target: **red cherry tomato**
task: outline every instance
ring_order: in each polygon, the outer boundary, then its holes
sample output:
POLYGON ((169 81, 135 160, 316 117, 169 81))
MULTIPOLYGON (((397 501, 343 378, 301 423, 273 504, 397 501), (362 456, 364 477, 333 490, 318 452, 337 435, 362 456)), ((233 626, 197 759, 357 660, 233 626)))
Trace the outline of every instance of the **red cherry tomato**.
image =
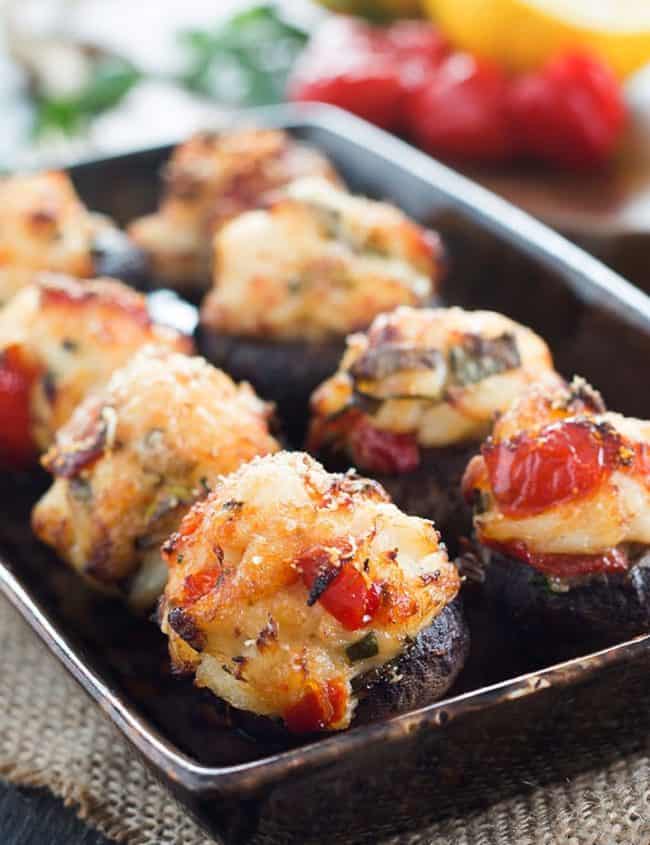
POLYGON ((402 92, 399 69, 387 47, 384 31, 350 18, 336 16, 329 19, 318 30, 297 62, 288 85, 288 98, 295 101, 316 101, 328 103, 347 110, 383 128, 391 128, 397 123, 402 92))
POLYGON ((587 52, 575 50, 558 56, 538 72, 524 76, 513 82, 509 96, 509 109, 518 150, 522 153, 556 165, 572 168, 593 167, 610 157, 619 140, 626 121, 626 112, 620 85, 613 73, 605 63, 587 52))
POLYGON ((621 445, 620 438, 613 430, 603 430, 586 421, 568 421, 552 425, 534 437, 522 436, 511 441, 495 444, 488 441, 482 449, 493 494, 501 510, 508 515, 518 517, 533 515, 560 503, 589 495, 616 465, 621 445))
POLYGON ((319 730, 323 730, 341 720, 344 716, 348 697, 346 686, 339 679, 322 684, 311 681, 302 697, 285 711, 284 718, 287 728, 294 733, 311 733, 319 730))
POLYGON ((521 560, 525 562, 535 569, 547 575, 563 578, 570 578, 590 574, 613 572, 626 572, 629 567, 629 562, 625 553, 618 548, 614 548, 602 554, 586 555, 556 554, 542 554, 529 551, 523 543, 516 542, 505 544, 494 544, 495 548, 507 556, 521 560))
POLYGON ((432 155, 457 160, 488 161, 502 160, 511 154, 511 138, 507 105, 507 81, 505 75, 497 65, 466 53, 457 52, 450 55, 417 86, 406 99, 404 116, 408 132, 418 145, 432 155))
POLYGON ((27 361, 19 346, 11 346, 0 353, 0 466, 12 469, 24 469, 35 461, 37 456, 37 449, 31 434, 31 390, 34 382, 38 375, 38 369, 27 361))
POLYGON ((352 453, 354 464, 366 470, 381 474, 401 474, 410 472, 418 467, 420 460, 419 448, 415 436, 407 433, 398 434, 376 428, 362 417, 351 430, 349 436, 349 443, 352 453))
MULTIPOLYGON (((401 21, 387 29, 386 40, 387 49, 392 52, 394 62, 398 63, 400 78, 405 96, 425 82, 433 73, 450 52, 450 45, 437 28, 428 23, 420 21, 401 21)), ((405 130, 406 126, 399 126, 405 130)))
POLYGON ((298 559, 297 566, 302 574, 303 582, 308 590, 312 591, 318 579, 324 579, 325 586, 319 591, 317 601, 348 630, 356 630, 368 624, 377 612, 381 599, 381 589, 375 584, 368 586, 362 574, 350 562, 344 562, 339 568, 332 563, 329 553, 319 546, 307 552, 298 559))

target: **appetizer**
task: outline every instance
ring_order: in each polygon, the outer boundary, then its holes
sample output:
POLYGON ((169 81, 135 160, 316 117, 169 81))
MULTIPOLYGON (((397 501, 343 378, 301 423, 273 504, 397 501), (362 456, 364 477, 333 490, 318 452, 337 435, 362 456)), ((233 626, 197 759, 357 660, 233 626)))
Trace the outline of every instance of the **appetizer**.
POLYGON ((418 309, 404 307, 378 317, 367 332, 350 336, 338 372, 317 389, 311 400, 312 415, 307 447, 330 467, 352 464, 381 481, 400 508, 434 520, 445 538, 450 542, 470 529, 470 515, 460 496, 460 479, 468 461, 490 429, 495 415, 504 410, 533 381, 553 367, 547 344, 528 329, 499 314, 485 311, 468 312, 458 308, 418 309))
POLYGON ((219 482, 209 498, 194 506, 162 549, 169 566, 169 579, 159 610, 175 670, 194 674, 196 685, 207 688, 233 707, 261 718, 257 723, 261 730, 280 720, 294 733, 345 729, 352 721, 396 713, 432 702, 452 686, 468 652, 468 632, 456 600, 461 581, 455 567, 449 560, 432 523, 400 513, 377 483, 352 474, 329 474, 307 454, 283 452, 250 462, 219 482))
POLYGON ((492 434, 468 466, 463 481, 463 494, 474 509, 474 525, 487 591, 504 603, 519 627, 549 641, 613 643, 650 629, 650 423, 605 411, 601 397, 580 378, 569 384, 548 378, 536 385, 497 421, 492 434))
POLYGON ((0 468, 26 468, 35 462, 39 453, 49 447, 57 429, 67 421, 76 406, 90 389, 103 385, 115 369, 121 366, 144 344, 155 342, 183 351, 191 351, 191 340, 171 329, 154 325, 149 315, 145 297, 115 279, 80 280, 55 274, 42 274, 38 280, 20 290, 0 314, 0 468))
POLYGON ((88 211, 79 198, 69 177, 60 170, 36 173, 12 175, 0 180, 0 306, 8 302, 14 293, 31 282, 39 271, 60 272, 83 278, 99 275, 110 275, 136 282, 144 267, 138 251, 107 217, 88 211))
POLYGON ((368 327, 374 316, 401 304, 417 306, 429 303, 436 292, 440 259, 440 244, 436 235, 423 229, 393 206, 353 196, 323 180, 309 179, 290 184, 282 198, 268 209, 246 213, 223 228, 215 240, 215 284, 202 305, 200 341, 205 356, 237 377, 251 381, 262 395, 276 401, 287 418, 299 419, 305 415, 311 390, 335 370, 344 348, 346 334, 368 327))
POLYGON ((321 153, 293 140, 283 131, 245 129, 222 134, 207 132, 198 133, 176 148, 164 172, 164 195, 158 211, 134 221, 128 230, 131 237, 147 253, 153 277, 177 289, 208 289, 211 277, 213 236, 224 223, 244 211, 264 205, 278 190, 296 178, 311 175, 337 181, 335 170, 321 153))
POLYGON ((37 536, 95 586, 124 594, 135 607, 146 608, 156 600, 164 584, 167 570, 160 556, 160 544, 176 527, 192 503, 206 494, 222 473, 228 473, 255 456, 275 451, 279 447, 267 428, 270 407, 258 399, 247 384, 236 386, 228 376, 200 359, 153 346, 140 350, 123 369, 116 371, 105 389, 88 396, 58 433, 55 444, 44 457, 43 465, 55 478, 53 485, 33 509, 33 529, 37 536))

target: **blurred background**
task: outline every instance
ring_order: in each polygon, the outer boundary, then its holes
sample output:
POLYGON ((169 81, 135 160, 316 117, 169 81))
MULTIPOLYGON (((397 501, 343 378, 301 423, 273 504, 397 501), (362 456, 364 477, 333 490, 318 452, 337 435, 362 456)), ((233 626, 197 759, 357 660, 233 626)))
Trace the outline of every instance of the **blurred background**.
POLYGON ((179 139, 230 109, 293 100, 321 100, 346 108, 397 134, 490 187, 578 241, 641 286, 650 290, 650 269, 647 257, 650 219, 650 1, 641 0, 353 0, 249 2, 239 0, 0 0, 0 103, 3 119, 0 148, 0 170, 67 164, 81 159, 179 139))

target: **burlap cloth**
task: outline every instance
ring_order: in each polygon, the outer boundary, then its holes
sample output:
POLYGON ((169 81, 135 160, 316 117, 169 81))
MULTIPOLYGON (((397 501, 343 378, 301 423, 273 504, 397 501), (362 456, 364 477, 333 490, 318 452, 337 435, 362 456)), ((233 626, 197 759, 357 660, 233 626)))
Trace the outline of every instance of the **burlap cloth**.
MULTIPOLYGON (((148 774, 95 705, 81 691, 13 609, 0 596, 0 640, 2 644, 2 670, 0 674, 0 774, 15 784, 46 786, 78 810, 79 815, 110 838, 131 845, 208 845, 209 841, 182 809, 148 774)), ((440 845, 556 845, 648 845, 650 841, 650 739, 631 744, 613 734, 612 743, 621 742, 619 760, 566 782, 531 790, 528 794, 493 805, 489 810, 436 824, 416 834, 390 839, 389 843, 440 845)))

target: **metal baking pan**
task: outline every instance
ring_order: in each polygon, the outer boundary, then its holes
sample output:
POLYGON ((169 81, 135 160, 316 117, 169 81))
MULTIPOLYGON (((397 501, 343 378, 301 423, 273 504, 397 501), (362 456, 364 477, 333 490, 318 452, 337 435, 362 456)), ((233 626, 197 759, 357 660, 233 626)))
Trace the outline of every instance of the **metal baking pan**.
MULTIPOLYGON (((152 623, 134 618, 117 603, 96 596, 31 537, 28 512, 46 479, 1 479, 3 509, 0 521, 0 588, 120 730, 147 764, 212 834, 229 842, 371 842, 388 833, 409 830, 446 816, 466 813, 555 778, 573 776, 591 765, 606 762, 613 726, 635 718, 641 737, 650 727, 646 698, 650 690, 650 637, 646 636, 551 667, 521 649, 496 618, 474 601, 468 608, 474 643, 471 659, 448 699, 406 715, 290 748, 256 743, 231 728, 227 714, 210 696, 168 676, 165 640, 152 623)), ((532 327, 549 341, 559 369, 566 374, 581 373, 599 387, 614 410, 650 418, 650 393, 645 389, 647 363, 650 359, 650 300, 597 261, 529 217, 402 142, 342 112, 323 106, 254 111, 239 119, 249 123, 280 126, 329 154, 354 191, 393 201, 416 219, 441 231, 449 258, 444 297, 448 303, 497 309, 532 327)), ((70 171, 86 204, 124 222, 155 207, 159 183, 158 173, 171 148, 158 148, 74 166, 70 171)), ((187 307, 162 299, 167 312, 188 319, 187 307)))

